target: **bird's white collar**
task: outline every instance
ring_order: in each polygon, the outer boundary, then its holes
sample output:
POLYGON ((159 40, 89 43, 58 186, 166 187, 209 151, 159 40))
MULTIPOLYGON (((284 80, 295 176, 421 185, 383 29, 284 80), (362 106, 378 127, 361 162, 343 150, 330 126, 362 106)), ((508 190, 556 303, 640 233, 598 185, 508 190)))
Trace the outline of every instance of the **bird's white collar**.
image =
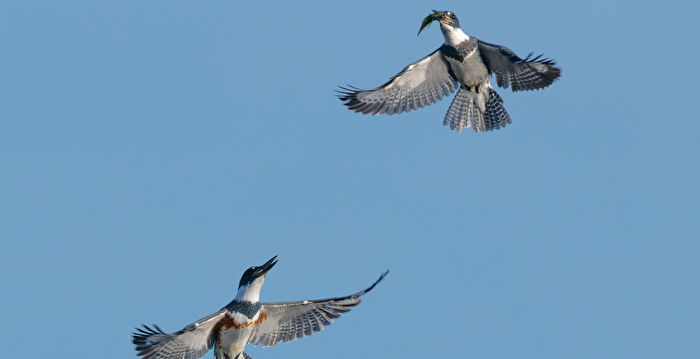
POLYGON ((252 282, 250 284, 239 287, 235 300, 242 301, 247 301, 253 303, 259 302, 259 298, 261 289, 264 282, 264 275, 257 278, 252 282))
POLYGON ((441 28, 443 35, 445 39, 445 44, 455 47, 465 41, 469 40, 471 38, 466 34, 459 28, 455 28, 451 26, 441 24, 441 28))

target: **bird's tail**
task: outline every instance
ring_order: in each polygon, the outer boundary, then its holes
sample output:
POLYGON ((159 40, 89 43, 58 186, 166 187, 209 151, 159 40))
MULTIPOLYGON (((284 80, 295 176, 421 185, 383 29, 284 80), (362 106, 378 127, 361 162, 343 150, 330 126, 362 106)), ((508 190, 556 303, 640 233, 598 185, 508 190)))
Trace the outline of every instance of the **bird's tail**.
MULTIPOLYGON (((501 98, 494 89, 489 86, 488 89, 488 98, 486 99, 484 115, 484 125, 483 130, 488 131, 502 128, 511 123, 511 120, 504 106, 501 98)), ((473 129, 478 132, 476 127, 473 129)))
POLYGON ((227 353, 223 352, 219 352, 215 353, 215 359, 252 359, 247 353, 243 352, 240 353, 233 358, 227 353))
POLYGON ((475 132, 489 131, 504 127, 511 122, 510 118, 503 105, 503 101, 494 89, 487 85, 477 89, 470 89, 463 86, 459 89, 448 110, 442 125, 449 125, 451 129, 460 132, 465 128, 472 127, 475 132))

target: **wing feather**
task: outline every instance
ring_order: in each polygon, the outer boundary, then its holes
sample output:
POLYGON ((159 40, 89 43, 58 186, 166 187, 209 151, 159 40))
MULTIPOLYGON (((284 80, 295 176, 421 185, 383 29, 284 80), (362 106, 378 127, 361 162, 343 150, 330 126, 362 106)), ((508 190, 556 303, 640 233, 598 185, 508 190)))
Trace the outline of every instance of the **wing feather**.
POLYGON ((213 346, 215 338, 212 331, 220 319, 226 314, 226 309, 220 311, 199 320, 174 333, 167 334, 154 324, 152 328, 145 325, 141 328, 137 328, 133 335, 133 342, 136 346, 136 350, 143 359, 198 359, 205 355, 213 346))
POLYGON ((511 87, 513 91, 531 90, 542 89, 552 84, 561 75, 561 69, 554 66, 556 64, 554 60, 545 58, 541 55, 534 57, 530 54, 524 59, 520 58, 512 51, 506 47, 485 42, 479 41, 478 43, 481 56, 490 73, 495 73, 498 86, 505 88, 511 87))
POLYGON ((343 313, 350 311, 350 307, 358 305, 361 301, 360 297, 374 288, 388 274, 388 270, 367 289, 347 296, 317 300, 309 300, 293 302, 263 303, 261 307, 261 314, 265 314, 266 320, 255 326, 248 342, 265 347, 274 345, 280 342, 286 342, 307 336, 319 331, 330 324, 343 313))
POLYGON ((368 114, 386 114, 391 115, 409 111, 429 105, 439 100, 443 97, 453 92, 457 87, 457 82, 448 64, 443 55, 441 47, 422 59, 409 65, 383 85, 372 90, 361 90, 351 86, 345 87, 340 87, 339 97, 348 108, 356 112, 368 114))

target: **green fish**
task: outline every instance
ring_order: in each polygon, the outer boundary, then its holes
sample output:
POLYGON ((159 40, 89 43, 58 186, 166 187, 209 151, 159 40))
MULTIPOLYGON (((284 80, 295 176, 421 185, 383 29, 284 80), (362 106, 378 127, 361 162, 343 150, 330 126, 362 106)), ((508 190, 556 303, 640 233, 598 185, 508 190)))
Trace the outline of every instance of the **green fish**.
POLYGON ((433 10, 433 14, 431 14, 425 17, 422 22, 421 26, 419 30, 418 35, 433 22, 433 21, 438 20, 444 16, 444 12, 439 12, 435 10, 433 10))

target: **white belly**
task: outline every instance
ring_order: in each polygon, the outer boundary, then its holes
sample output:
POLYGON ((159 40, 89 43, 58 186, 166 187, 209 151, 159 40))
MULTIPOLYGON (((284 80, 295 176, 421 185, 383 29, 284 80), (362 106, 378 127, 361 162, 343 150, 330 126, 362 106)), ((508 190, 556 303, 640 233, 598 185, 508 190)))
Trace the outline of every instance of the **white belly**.
POLYGON ((216 348, 216 359, 234 358, 244 350, 253 329, 245 326, 244 328, 238 329, 234 328, 222 329, 219 335, 216 348))

